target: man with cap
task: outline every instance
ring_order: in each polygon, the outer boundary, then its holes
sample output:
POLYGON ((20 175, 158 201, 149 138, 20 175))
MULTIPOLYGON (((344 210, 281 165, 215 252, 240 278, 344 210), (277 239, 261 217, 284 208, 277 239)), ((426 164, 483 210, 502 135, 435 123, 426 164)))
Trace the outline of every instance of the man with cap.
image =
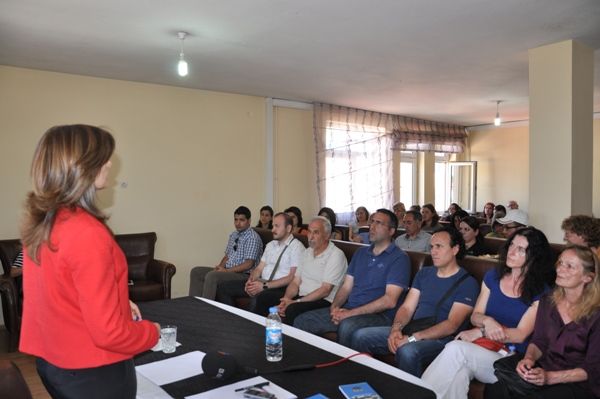
POLYGON ((524 210, 518 209, 509 209, 507 212, 505 217, 497 219, 498 223, 503 224, 503 233, 506 238, 510 237, 514 232, 521 228, 529 225, 528 218, 528 214, 524 210))

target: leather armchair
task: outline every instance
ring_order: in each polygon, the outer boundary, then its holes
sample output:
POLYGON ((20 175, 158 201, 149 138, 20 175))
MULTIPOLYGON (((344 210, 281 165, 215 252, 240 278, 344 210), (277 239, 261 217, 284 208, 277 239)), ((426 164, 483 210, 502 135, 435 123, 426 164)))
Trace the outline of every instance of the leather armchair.
POLYGON ((21 290, 22 285, 21 276, 21 270, 16 267, 13 271, 12 264, 21 249, 21 244, 19 239, 10 239, 8 240, 0 240, 0 261, 3 273, 0 277, 0 296, 5 327, 8 332, 8 348, 11 352, 17 350, 19 340, 21 321, 21 311, 22 307, 21 290))
POLYGON ((154 250, 157 237, 156 232, 149 232, 148 233, 122 234, 115 235, 115 239, 125 254, 128 263, 130 284, 129 289, 130 299, 135 302, 146 301, 171 298, 171 281, 176 271, 176 267, 172 264, 161 260, 154 259, 154 250))

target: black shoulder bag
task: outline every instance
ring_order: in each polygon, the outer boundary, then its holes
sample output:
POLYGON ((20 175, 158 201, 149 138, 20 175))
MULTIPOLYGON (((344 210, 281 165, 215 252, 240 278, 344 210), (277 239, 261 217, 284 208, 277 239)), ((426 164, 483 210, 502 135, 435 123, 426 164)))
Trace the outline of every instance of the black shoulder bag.
POLYGON ((458 279, 438 302, 436 305, 434 316, 411 320, 408 324, 401 329, 402 333, 405 335, 411 335, 415 333, 426 329, 438 323, 437 316, 442 305, 454 292, 463 281, 471 275, 469 273, 465 273, 462 277, 458 279))

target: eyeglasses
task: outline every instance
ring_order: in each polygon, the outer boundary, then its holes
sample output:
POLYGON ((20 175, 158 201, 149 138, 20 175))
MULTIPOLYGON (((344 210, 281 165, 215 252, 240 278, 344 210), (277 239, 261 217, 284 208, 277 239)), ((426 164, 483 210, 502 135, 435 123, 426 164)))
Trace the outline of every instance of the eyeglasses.
POLYGON ((239 241, 239 237, 235 239, 233 248, 234 252, 237 251, 237 247, 238 247, 237 245, 239 241))

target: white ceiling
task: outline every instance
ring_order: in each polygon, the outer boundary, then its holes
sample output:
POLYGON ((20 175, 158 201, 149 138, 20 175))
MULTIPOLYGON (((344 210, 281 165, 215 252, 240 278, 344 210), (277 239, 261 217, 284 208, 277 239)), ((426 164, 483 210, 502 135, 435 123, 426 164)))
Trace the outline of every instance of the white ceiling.
POLYGON ((291 100, 323 102, 467 125, 488 124, 495 114, 495 100, 503 100, 501 112, 504 120, 528 119, 528 49, 569 39, 576 39, 595 50, 595 111, 600 113, 600 0, 161 0, 0 0, 0 64, 110 78, 272 97, 291 100), (192 35, 185 41, 185 52, 190 65, 190 75, 183 79, 176 75, 175 66, 179 51, 178 30, 188 31, 192 35))

